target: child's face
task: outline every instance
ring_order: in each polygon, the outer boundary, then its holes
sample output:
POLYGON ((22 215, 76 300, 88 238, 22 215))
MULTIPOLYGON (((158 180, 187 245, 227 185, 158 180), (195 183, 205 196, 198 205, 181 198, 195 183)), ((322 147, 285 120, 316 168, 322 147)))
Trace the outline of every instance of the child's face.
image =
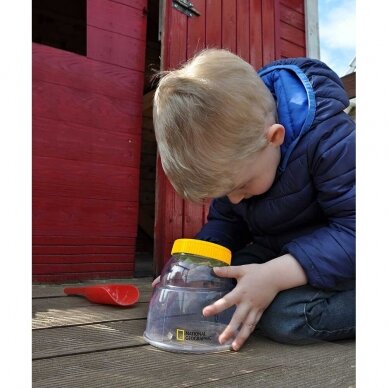
POLYGON ((273 141, 269 140, 269 144, 263 149, 243 163, 235 188, 230 193, 226 194, 231 202, 235 204, 239 203, 242 199, 247 199, 253 196, 262 194, 269 190, 273 183, 274 182, 277 170, 281 157, 280 146, 283 142, 284 138, 284 131, 273 141))

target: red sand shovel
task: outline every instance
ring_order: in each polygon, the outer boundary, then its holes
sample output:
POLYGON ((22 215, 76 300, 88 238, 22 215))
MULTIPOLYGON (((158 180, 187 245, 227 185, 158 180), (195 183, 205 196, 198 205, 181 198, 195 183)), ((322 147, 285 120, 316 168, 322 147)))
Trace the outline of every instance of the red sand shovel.
POLYGON ((65 294, 83 296, 90 301, 94 303, 116 305, 124 307, 129 306, 137 302, 140 294, 138 289, 136 286, 128 284, 100 284, 96 285, 79 287, 69 287, 64 289, 65 294))

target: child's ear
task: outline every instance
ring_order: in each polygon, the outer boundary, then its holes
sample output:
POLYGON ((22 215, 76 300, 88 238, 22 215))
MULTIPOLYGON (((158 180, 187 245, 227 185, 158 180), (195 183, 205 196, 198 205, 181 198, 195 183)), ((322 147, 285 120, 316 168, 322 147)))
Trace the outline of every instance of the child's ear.
POLYGON ((285 129, 283 125, 276 123, 269 127, 269 128, 267 132, 267 139, 269 143, 275 146, 279 146, 284 143, 285 133, 285 129))

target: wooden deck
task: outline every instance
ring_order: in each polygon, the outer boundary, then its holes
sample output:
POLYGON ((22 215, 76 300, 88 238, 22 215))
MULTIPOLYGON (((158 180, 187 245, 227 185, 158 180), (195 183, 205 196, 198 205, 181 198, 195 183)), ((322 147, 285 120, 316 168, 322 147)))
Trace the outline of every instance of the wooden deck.
MULTIPOLYGON (((354 340, 301 346, 295 346, 279 344, 261 337, 257 334, 252 334, 245 346, 238 352, 228 352, 204 355, 182 354, 161 351, 147 344, 142 337, 145 328, 148 303, 151 293, 151 279, 139 278, 125 281, 139 286, 141 294, 140 302, 129 308, 122 308, 93 304, 81 297, 65 296, 63 292, 64 285, 33 285, 32 320, 32 335, 33 357, 32 365, 33 387, 73 387, 82 388, 93 387, 189 387, 200 386, 212 388, 239 387, 309 387, 343 387, 347 388, 355 386, 355 344, 354 340)), ((83 283, 84 284, 103 283, 103 281, 83 283)))

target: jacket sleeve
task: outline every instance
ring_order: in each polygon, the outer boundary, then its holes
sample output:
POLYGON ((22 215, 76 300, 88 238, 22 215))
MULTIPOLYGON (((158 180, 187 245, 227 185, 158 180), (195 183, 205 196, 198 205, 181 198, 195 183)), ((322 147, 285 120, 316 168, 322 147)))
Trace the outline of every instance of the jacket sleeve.
POLYGON ((310 234, 294 239, 283 247, 283 253, 290 253, 295 257, 304 269, 311 285, 320 288, 333 288, 339 283, 354 278, 355 274, 355 140, 354 121, 346 118, 331 124, 323 137, 309 149, 308 155, 310 172, 317 192, 317 200, 328 221, 327 225, 314 231, 310 234))
POLYGON ((228 248, 233 252, 243 248, 246 244, 252 240, 251 234, 246 223, 233 209, 233 204, 229 201, 227 197, 221 197, 213 200, 210 207, 208 217, 208 221, 202 228, 195 238, 216 243, 228 248))

